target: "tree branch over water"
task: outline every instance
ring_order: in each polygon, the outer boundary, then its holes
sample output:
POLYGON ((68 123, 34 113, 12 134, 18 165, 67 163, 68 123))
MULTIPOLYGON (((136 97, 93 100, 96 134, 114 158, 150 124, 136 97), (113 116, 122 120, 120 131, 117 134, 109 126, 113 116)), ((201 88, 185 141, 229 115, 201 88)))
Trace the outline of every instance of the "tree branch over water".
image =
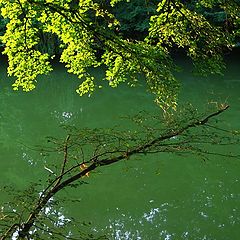
MULTIPOLYGON (((70 186, 74 183, 79 183, 80 179, 89 175, 94 170, 98 168, 116 163, 124 160, 128 160, 133 156, 142 154, 166 152, 180 152, 206 154, 212 155, 215 152, 209 152, 198 147, 194 147, 194 143, 204 143, 204 138, 209 138, 213 132, 212 128, 208 128, 209 121, 226 111, 230 107, 226 105, 211 113, 205 116, 191 119, 186 123, 181 126, 177 126, 163 132, 156 132, 154 137, 145 135, 141 137, 134 135, 126 135, 122 136, 110 131, 109 133, 99 132, 89 130, 78 133, 74 130, 68 134, 66 139, 61 143, 62 145, 63 159, 58 176, 50 182, 37 199, 36 204, 29 213, 26 219, 12 225, 3 234, 0 239, 3 240, 8 239, 14 234, 18 236, 17 239, 31 239, 33 233, 32 229, 36 227, 36 223, 44 209, 55 195, 66 187, 70 186), (81 152, 84 152, 83 146, 87 147, 86 152, 91 152, 93 155, 87 154, 87 158, 81 159, 84 153, 80 153, 77 164, 73 164, 73 158, 78 158, 74 151, 81 146, 81 152), (198 139, 188 131, 200 128, 205 127, 209 130, 208 135, 199 135, 198 139), (125 143, 119 144, 120 140, 126 136, 125 143), (178 139, 182 137, 185 140, 178 139), (70 150, 74 152, 71 155, 70 150), (191 146, 191 139, 193 143, 191 146), (98 149, 102 146, 101 150, 98 149)), ((219 136, 219 143, 226 138, 219 136)), ((219 156, 229 156, 219 153, 215 154, 219 156)), ((237 155, 229 154, 232 157, 237 157, 237 155)), ((211 143, 211 139, 207 143, 211 143)), ((213 141, 216 141, 213 136, 213 141)))

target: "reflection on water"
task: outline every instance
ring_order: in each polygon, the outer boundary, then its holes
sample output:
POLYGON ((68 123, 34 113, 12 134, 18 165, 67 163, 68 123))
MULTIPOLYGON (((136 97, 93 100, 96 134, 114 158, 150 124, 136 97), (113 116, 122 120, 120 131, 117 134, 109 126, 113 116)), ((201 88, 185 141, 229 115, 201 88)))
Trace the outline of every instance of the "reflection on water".
MULTIPOLYGON (((141 229, 143 229, 146 223, 150 223, 151 225, 151 229, 155 228, 156 230, 160 230, 161 223, 160 225, 159 219, 161 219, 161 222, 167 221, 165 214, 163 213, 167 211, 168 210, 164 207, 169 204, 168 203, 162 204, 160 208, 152 208, 147 212, 142 215, 139 219, 135 219, 130 215, 128 216, 124 214, 121 214, 123 218, 112 221, 111 220, 108 227, 112 232, 112 238, 117 240, 126 239, 145 239, 141 229), (127 230, 129 225, 134 226, 135 230, 134 232, 132 229, 127 230)), ((164 237, 164 239, 170 239, 171 235, 171 234, 166 233, 166 231, 163 231, 159 232, 159 237, 164 237)), ((157 237, 156 235, 155 238, 157 237)))
MULTIPOLYGON (((208 162, 203 162, 193 156, 184 158, 177 157, 173 155, 161 154, 136 159, 105 168, 91 174, 90 178, 85 180, 90 184, 80 186, 79 190, 66 189, 59 195, 79 200, 75 203, 63 203, 62 209, 46 208, 45 215, 52 213, 58 218, 55 224, 60 227, 72 217, 81 222, 92 222, 90 227, 95 233, 105 234, 116 240, 122 239, 175 240, 234 240, 239 238, 240 232, 240 184, 239 179, 240 161, 213 156, 208 162)), ((26 187, 30 182, 37 181, 42 177, 47 177, 50 173, 47 169, 54 171, 48 164, 51 157, 31 150, 29 146, 46 144, 45 136, 61 136, 65 133, 58 125, 65 124, 71 124, 82 127, 111 127, 117 125, 123 127, 128 124, 118 118, 123 115, 136 113, 141 110, 155 111, 156 107, 152 104, 153 97, 149 94, 144 92, 143 88, 130 89, 123 86, 112 90, 104 89, 89 97, 79 98, 74 91, 79 84, 76 78, 71 79, 60 67, 50 76, 43 78, 36 91, 30 93, 12 92, 7 83, 1 81, 0 100, 1 107, 0 118, 0 152, 1 156, 0 167, 2 171, 0 178, 0 185, 11 184, 18 189, 26 187)), ((199 79, 185 72, 178 74, 183 81, 183 87, 181 99, 190 101, 201 108, 206 102, 212 102, 228 100, 231 108, 221 119, 226 121, 223 127, 230 127, 239 128, 240 100, 239 96, 240 88, 240 81, 237 67, 234 74, 231 68, 224 78, 199 79)), ((0 202, 7 199, 1 191, 0 202)), ((238 150, 231 146, 232 151, 238 150)), ((228 151, 229 147, 223 150, 228 151)))
MULTIPOLYGON (((49 199, 49 206, 47 206, 43 209, 42 213, 45 217, 47 219, 51 219, 52 224, 54 225, 50 227, 50 223, 44 223, 44 221, 43 221, 40 226, 37 222, 34 226, 29 233, 30 233, 30 236, 28 236, 28 240, 36 240, 36 236, 37 238, 42 235, 41 234, 41 230, 43 234, 47 232, 48 232, 50 236, 54 234, 54 229, 58 229, 65 226, 72 221, 68 218, 62 214, 64 213, 60 210, 56 210, 53 206, 50 206, 53 201, 54 203, 54 198, 49 199)), ((12 236, 12 240, 17 240, 18 235, 18 231, 15 231, 12 236)), ((65 235, 67 239, 72 236, 71 230, 65 235)), ((16 209, 12 209, 12 212, 16 213, 17 211, 16 209)), ((4 207, 2 207, 1 211, 4 211, 4 207)), ((39 196, 42 194, 40 191, 39 196)), ((58 233, 56 230, 55 234, 58 233)))
MULTIPOLYGON (((58 120, 60 124, 66 123, 74 117, 73 112, 59 112, 56 110, 54 110, 51 114, 58 120)), ((76 114, 78 114, 77 112, 76 114)), ((82 108, 81 109, 82 111, 82 108)))

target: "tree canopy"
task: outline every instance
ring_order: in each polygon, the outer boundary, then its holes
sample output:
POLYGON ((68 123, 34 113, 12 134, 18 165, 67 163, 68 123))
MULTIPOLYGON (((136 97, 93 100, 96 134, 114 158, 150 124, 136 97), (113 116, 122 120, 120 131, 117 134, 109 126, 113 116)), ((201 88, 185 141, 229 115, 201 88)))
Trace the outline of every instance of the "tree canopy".
MULTIPOLYGON (((97 88, 102 88, 101 84, 97 83, 90 69, 94 67, 104 66, 105 72, 105 78, 111 87, 115 87, 124 81, 131 86, 138 84, 139 74, 144 74, 149 91, 155 94, 157 103, 163 108, 175 107, 179 84, 173 75, 176 68, 170 54, 173 48, 182 48, 192 60, 198 72, 202 74, 213 73, 220 73, 224 65, 222 55, 224 51, 232 48, 239 35, 239 15, 240 5, 238 0, 216 0, 187 1, 179 0, 145 1, 147 7, 144 11, 140 11, 142 3, 134 8, 136 1, 112 0, 108 1, 90 0, 0 0, 1 14, 6 25, 6 30, 0 38, 4 47, 4 52, 8 57, 8 75, 16 77, 12 88, 16 90, 30 91, 35 88, 38 75, 47 74, 52 70, 51 60, 55 56, 44 48, 44 36, 51 36, 57 39, 61 51, 60 62, 64 63, 69 72, 77 75, 81 82, 77 90, 78 95, 90 94, 97 88), (140 25, 133 27, 141 33, 145 32, 145 36, 133 39, 124 33, 124 8, 129 15, 127 20, 136 17, 144 16, 144 20, 140 25), (217 20, 213 21, 214 13, 221 14, 221 19, 225 19, 221 25, 217 20)), ((132 30, 130 25, 128 31, 132 30)))
MULTIPOLYGON (((148 88, 156 97, 156 102, 164 109, 176 107, 176 100, 179 87, 179 83, 174 75, 177 68, 171 55, 172 51, 179 48, 187 54, 192 60, 198 73, 203 74, 221 73, 224 66, 223 59, 224 52, 229 50, 237 43, 239 35, 239 16, 240 4, 239 0, 164 0, 160 1, 152 0, 133 0, 127 1, 121 0, 0 0, 1 14, 1 40, 4 54, 8 55, 8 75, 16 78, 12 89, 17 90, 30 91, 34 89, 39 75, 48 74, 53 68, 51 61, 55 57, 65 65, 69 72, 76 75, 81 81, 77 90, 78 95, 90 94, 96 89, 102 87, 92 73, 92 68, 102 66, 105 71, 105 78, 111 87, 116 87, 121 83, 126 83, 132 86, 139 84, 139 75, 144 75, 148 88), (45 45, 49 39, 54 39, 59 49, 60 56, 55 56, 55 51, 50 51, 45 45)), ((63 139, 49 138, 48 143, 53 144, 44 150, 63 154, 61 161, 57 161, 57 174, 49 178, 43 186, 38 185, 31 189, 25 194, 26 199, 18 197, 22 204, 10 203, 1 208, 0 225, 4 227, 0 231, 2 240, 14 236, 18 239, 34 238, 39 239, 47 239, 59 236, 65 239, 74 235, 70 229, 62 229, 58 232, 51 232, 54 227, 54 219, 47 216, 43 209, 52 204, 51 199, 56 194, 66 187, 76 187, 84 183, 82 178, 98 168, 125 160, 135 155, 165 152, 198 154, 202 156, 215 154, 220 156, 239 157, 239 155, 229 154, 225 155, 218 152, 211 152, 204 149, 205 144, 217 144, 221 145, 239 144, 239 137, 233 138, 238 132, 227 131, 208 122, 229 108, 223 104, 219 109, 204 115, 190 111, 190 117, 184 112, 178 112, 169 122, 164 118, 147 114, 136 116, 133 120, 139 127, 138 131, 124 131, 112 130, 66 128, 68 135, 63 139), (47 220, 53 225, 49 228, 47 220), (166 126, 162 127, 163 121, 166 126), (15 204, 18 208, 16 212, 15 204)), ((91 239, 87 235, 81 239, 91 239)))

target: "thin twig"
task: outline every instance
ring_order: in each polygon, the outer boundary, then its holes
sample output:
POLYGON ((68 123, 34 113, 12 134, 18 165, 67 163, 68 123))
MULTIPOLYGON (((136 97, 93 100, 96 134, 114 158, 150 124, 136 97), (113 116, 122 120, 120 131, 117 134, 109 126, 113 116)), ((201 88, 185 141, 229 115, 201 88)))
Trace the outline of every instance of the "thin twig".
POLYGON ((60 176, 58 179, 58 180, 55 184, 55 186, 59 184, 61 182, 63 175, 65 171, 66 164, 68 159, 68 144, 70 137, 70 135, 68 135, 65 141, 63 150, 64 154, 64 157, 61 169, 60 176))

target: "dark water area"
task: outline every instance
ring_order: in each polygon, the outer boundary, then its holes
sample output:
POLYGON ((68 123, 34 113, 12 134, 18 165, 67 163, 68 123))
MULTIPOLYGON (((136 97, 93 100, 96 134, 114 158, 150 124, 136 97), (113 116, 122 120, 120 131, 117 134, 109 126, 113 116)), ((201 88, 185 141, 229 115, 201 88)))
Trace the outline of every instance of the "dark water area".
MULTIPOLYGON (((91 222, 89 227, 93 232, 107 234, 111 239, 176 240, 182 239, 197 240, 238 240, 240 233, 240 159, 230 159, 226 157, 212 156, 208 161, 204 162, 196 156, 181 157, 170 154, 162 153, 154 155, 137 158, 104 168, 94 173, 86 180, 89 184, 80 186, 78 190, 66 189, 59 195, 71 197, 79 202, 68 204, 62 204, 59 215, 62 219, 71 216, 81 222, 91 222)), ((45 136, 63 136, 64 132, 60 125, 65 124, 75 125, 79 127, 99 127, 103 128, 116 125, 124 126, 128 124, 120 117, 124 115, 137 113, 142 110, 156 111, 157 107, 153 102, 153 96, 142 87, 132 88, 121 86, 116 89, 104 88, 98 91, 91 96, 80 97, 74 92, 80 82, 77 78, 66 73, 62 66, 58 65, 52 73, 40 79, 36 90, 30 93, 14 92, 11 88, 10 79, 6 77, 5 63, 3 60, 0 76, 0 167, 1 171, 0 180, 0 186, 11 185, 18 189, 23 189, 28 186, 30 182, 38 182, 40 178, 47 178, 48 173, 44 167, 48 167, 49 157, 31 150, 29 146, 46 144, 45 136)), ((224 76, 210 76, 206 78, 194 76, 191 71, 191 67, 187 61, 179 56, 177 60, 183 67, 183 71, 176 74, 182 85, 179 101, 183 104, 190 101, 198 109, 205 109, 206 104, 229 103, 230 109, 221 119, 224 128, 240 128, 239 118, 240 114, 240 65, 239 52, 237 51, 230 55, 226 56, 227 68, 224 76)), ((0 203, 8 200, 8 195, 0 191, 0 203)), ((229 146, 234 151, 239 151, 239 146, 229 146)), ((223 146, 222 151, 228 153, 229 147, 223 146)), ((102 72, 97 70, 95 74, 102 78, 102 72)))

